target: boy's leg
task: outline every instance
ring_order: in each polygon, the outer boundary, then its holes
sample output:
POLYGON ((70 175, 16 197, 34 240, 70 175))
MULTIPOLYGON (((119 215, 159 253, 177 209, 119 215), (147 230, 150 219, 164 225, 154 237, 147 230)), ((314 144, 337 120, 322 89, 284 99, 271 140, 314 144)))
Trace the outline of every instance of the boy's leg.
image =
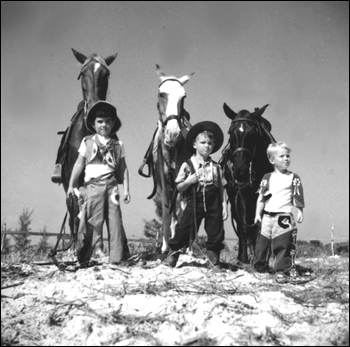
POLYGON ((260 233, 257 238, 255 249, 254 260, 254 269, 259 272, 264 272, 268 271, 269 267, 269 260, 268 258, 270 254, 272 226, 274 222, 273 217, 267 216, 269 215, 264 215, 262 220, 260 233))
POLYGON ((89 261, 91 257, 92 253, 91 249, 92 239, 93 232, 87 221, 87 201, 83 206, 81 218, 79 224, 76 246, 77 256, 79 263, 84 263, 89 261))
POLYGON ((112 191, 115 186, 116 182, 111 182, 108 188, 108 215, 106 219, 106 223, 108 231, 109 245, 109 263, 119 263, 124 260, 130 256, 129 249, 127 244, 127 240, 123 224, 122 215, 121 209, 119 204, 120 200, 117 200, 118 205, 111 201, 112 191))
MULTIPOLYGON (((168 256, 163 263, 171 267, 175 267, 180 254, 179 250, 186 247, 189 247, 190 235, 192 228, 194 228, 194 219, 193 215, 194 209, 193 202, 191 199, 187 204, 179 223, 176 225, 175 234, 173 238, 169 240, 169 248, 168 256)), ((203 215, 197 207, 197 228, 199 228, 203 215)), ((197 233, 197 230, 194 232, 197 233)))
POLYGON ((102 235, 102 230, 104 219, 104 197, 105 185, 91 184, 86 187, 87 200, 85 204, 81 220, 79 224, 78 243, 77 250, 79 262, 86 262, 90 260, 97 243, 101 241, 102 235))
POLYGON ((292 264, 291 254, 290 253, 293 247, 292 228, 296 227, 294 219, 292 215, 287 214, 278 216, 273 230, 272 241, 272 249, 275 256, 275 263, 274 267, 275 271, 280 271, 287 272, 291 268, 292 264))
MULTIPOLYGON (((174 237, 169 240, 169 246, 172 251, 176 251, 189 246, 190 236, 191 231, 194 227, 193 210, 193 202, 190 200, 187 205, 179 222, 176 226, 175 233, 174 237)), ((202 217, 198 212, 197 208, 197 228, 199 227, 202 217)))
MULTIPOLYGON (((205 222, 204 227, 207 234, 207 240, 206 245, 207 251, 207 255, 209 259, 213 265, 219 265, 219 260, 220 252, 224 247, 223 242, 225 237, 224 232, 222 210, 222 205, 219 194, 217 189, 213 187, 210 188, 205 192, 206 196, 206 209, 205 222)), ((203 210, 204 206, 203 200, 199 200, 199 204, 203 204, 203 210)))

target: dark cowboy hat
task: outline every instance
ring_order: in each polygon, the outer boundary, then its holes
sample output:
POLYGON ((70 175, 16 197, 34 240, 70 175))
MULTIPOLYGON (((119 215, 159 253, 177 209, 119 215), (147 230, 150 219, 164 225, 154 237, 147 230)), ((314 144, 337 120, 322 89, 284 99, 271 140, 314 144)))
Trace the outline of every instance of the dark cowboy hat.
POLYGON ((96 117, 104 117, 108 116, 115 120, 114 126, 113 127, 111 133, 115 133, 119 130, 121 126, 121 122, 117 115, 117 110, 111 103, 104 101, 97 101, 91 108, 88 112, 86 119, 86 123, 87 127, 91 132, 95 133, 96 131, 93 126, 96 117))
POLYGON ((219 150, 223 143, 224 137, 224 135, 220 127, 215 122, 209 121, 203 121, 194 125, 189 131, 186 138, 186 148, 192 153, 196 150, 193 148, 193 144, 198 134, 205 131, 209 131, 209 132, 213 133, 214 138, 215 142, 214 143, 214 147, 212 153, 214 153, 219 150))

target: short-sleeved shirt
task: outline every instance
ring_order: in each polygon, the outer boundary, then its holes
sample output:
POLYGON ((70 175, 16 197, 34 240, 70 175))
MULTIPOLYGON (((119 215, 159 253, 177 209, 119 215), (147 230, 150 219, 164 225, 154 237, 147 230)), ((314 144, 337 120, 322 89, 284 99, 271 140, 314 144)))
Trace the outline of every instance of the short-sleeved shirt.
POLYGON ((304 199, 303 189, 300 178, 298 175, 289 171, 284 174, 278 174, 274 172, 265 174, 261 182, 259 193, 263 195, 267 199, 264 208, 267 212, 277 212, 292 213, 292 206, 303 208, 305 206, 304 199))

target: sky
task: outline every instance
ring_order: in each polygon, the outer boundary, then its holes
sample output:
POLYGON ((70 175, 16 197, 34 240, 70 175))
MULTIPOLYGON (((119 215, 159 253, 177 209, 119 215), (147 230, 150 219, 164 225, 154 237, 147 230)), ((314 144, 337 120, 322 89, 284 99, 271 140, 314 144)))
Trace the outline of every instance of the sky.
MULTIPOLYGON (((156 71, 156 64, 160 65, 165 74, 180 77, 186 74, 195 73, 185 87, 187 95, 184 108, 190 113, 192 124, 205 120, 217 121, 224 133, 224 146, 227 142, 230 121, 223 112, 224 101, 235 111, 269 105, 263 116, 272 123, 272 133, 277 140, 286 142, 292 149, 290 170, 299 174, 303 184, 306 203, 303 223, 298 225, 298 238, 303 240, 318 239, 325 243, 330 242, 332 223, 336 242, 348 240, 349 226, 349 2, 345 1, 244 1, 110 1, 88 2, 62 1, 1 1, 1 223, 14 230, 18 227, 18 218, 24 208, 33 210, 32 231, 59 232, 66 209, 64 188, 50 181, 61 137, 56 133, 67 128, 82 96, 81 84, 77 79, 81 67, 72 53, 71 47, 87 56, 96 53, 104 57, 119 53, 112 65, 107 100, 116 106, 123 125, 118 134, 126 149, 126 159, 130 174, 131 203, 122 205, 123 221, 128 237, 142 237, 144 221, 155 218, 155 202, 146 199, 153 189, 153 179, 139 176, 138 171, 157 124, 158 115, 156 107, 159 80, 156 71)), ((236 237, 229 220, 225 224, 226 238, 236 237)), ((222 150, 212 156, 218 161, 222 150)))

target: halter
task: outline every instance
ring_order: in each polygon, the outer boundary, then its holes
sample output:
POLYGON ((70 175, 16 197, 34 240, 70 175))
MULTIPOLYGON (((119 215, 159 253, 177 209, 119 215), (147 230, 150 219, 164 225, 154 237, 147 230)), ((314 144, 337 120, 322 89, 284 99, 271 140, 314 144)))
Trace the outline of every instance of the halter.
POLYGON ((85 69, 89 63, 93 60, 99 63, 109 71, 109 69, 104 59, 98 56, 93 56, 86 59, 86 60, 82 66, 79 74, 77 78, 79 80, 85 69))
MULTIPOLYGON (((243 147, 239 147, 233 151, 232 156, 232 158, 238 153, 243 151, 248 153, 251 159, 249 163, 249 183, 245 182, 239 182, 234 179, 235 183, 240 186, 252 186, 253 182, 253 175, 252 164, 255 154, 256 147, 255 145, 253 153, 252 151, 248 149, 243 147)), ((244 118, 238 118, 233 120, 232 119, 232 123, 239 122, 249 122, 253 123, 256 127, 258 131, 258 134, 261 135, 261 130, 259 126, 259 124, 256 120, 244 118)), ((233 178, 234 178, 234 174, 232 171, 232 174, 233 178)))
MULTIPOLYGON (((252 165, 256 149, 256 145, 253 152, 248 149, 243 147, 239 147, 233 151, 231 159, 239 152, 244 152, 248 153, 250 157, 249 166, 249 177, 248 181, 239 182, 235 178, 234 170, 231 166, 229 169, 231 175, 234 183, 236 187, 235 202, 234 206, 236 213, 237 217, 241 220, 242 224, 247 227, 253 227, 256 223, 250 224, 246 224, 241 217, 238 212, 238 200, 242 190, 247 187, 252 188, 254 180, 254 172, 252 168, 252 165)), ((232 119, 232 123, 241 122, 250 122, 254 125, 257 130, 259 135, 261 135, 261 130, 257 121, 252 119, 242 118, 238 118, 233 120, 232 119)), ((224 150, 226 150, 230 143, 229 143, 224 150)), ((231 133, 231 131, 228 132, 231 133)))
MULTIPOLYGON (((182 118, 181 114, 179 115, 171 115, 167 117, 165 121, 160 120, 162 124, 163 128, 166 127, 166 126, 169 121, 174 119, 177 120, 178 123, 181 128, 181 122, 182 118)), ((183 85, 178 79, 174 78, 170 78, 166 79, 159 84, 158 89, 166 82, 170 81, 174 81, 178 82, 183 88, 183 85)))

